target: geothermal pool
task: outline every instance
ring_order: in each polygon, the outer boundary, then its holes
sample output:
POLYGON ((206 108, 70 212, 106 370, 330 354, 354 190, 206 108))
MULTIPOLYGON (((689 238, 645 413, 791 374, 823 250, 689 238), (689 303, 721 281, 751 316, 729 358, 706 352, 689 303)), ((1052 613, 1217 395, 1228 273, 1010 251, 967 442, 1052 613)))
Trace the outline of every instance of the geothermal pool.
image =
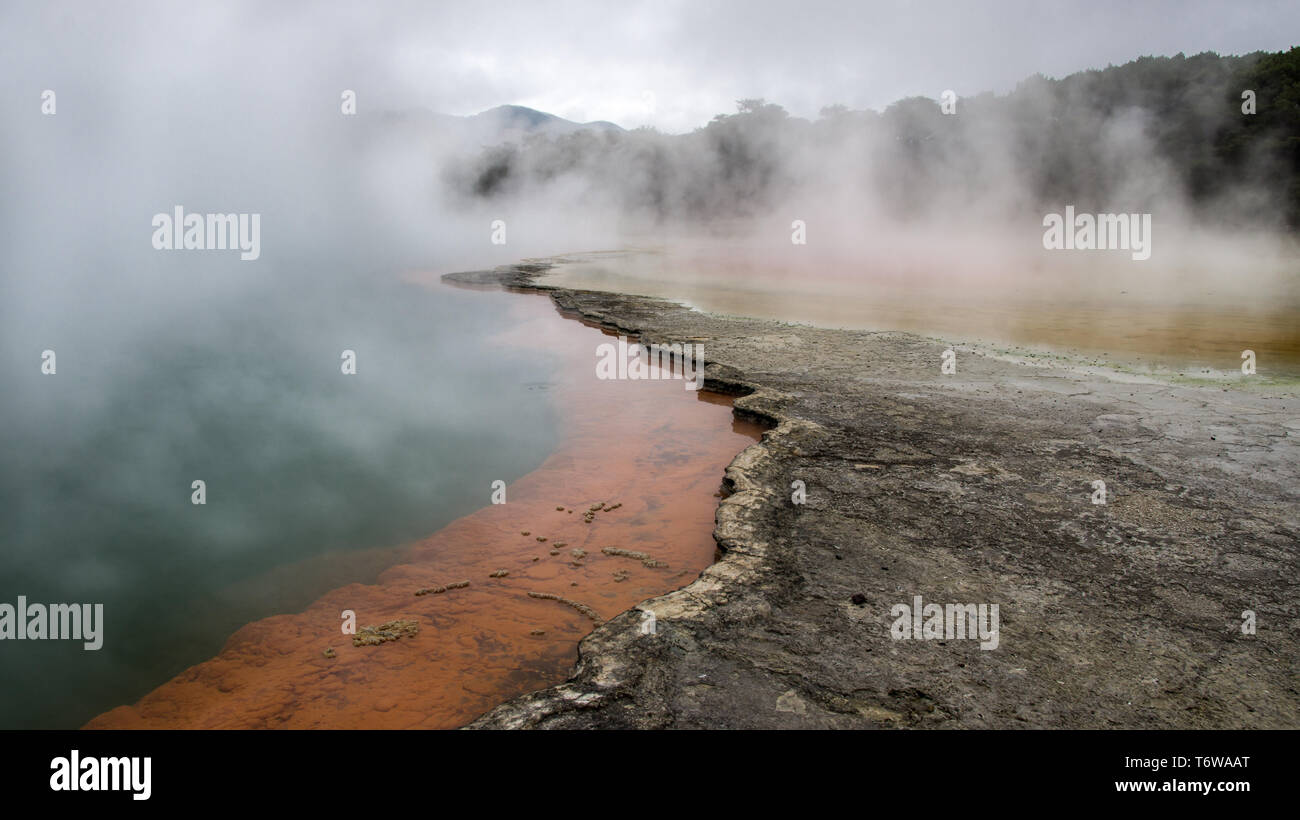
POLYGON ((1041 248, 1007 247, 961 239, 943 253, 927 241, 905 239, 892 246, 866 243, 860 251, 762 244, 749 239, 648 242, 631 249, 559 256, 544 282, 563 287, 615 291, 676 300, 704 311, 847 329, 908 331, 973 345, 991 353, 1062 354, 1079 361, 1175 375, 1227 377, 1239 376, 1243 350, 1255 352, 1258 375, 1284 379, 1300 378, 1300 254, 1263 240, 1228 243, 1191 240, 1141 263, 1120 252, 1045 252, 1041 248))

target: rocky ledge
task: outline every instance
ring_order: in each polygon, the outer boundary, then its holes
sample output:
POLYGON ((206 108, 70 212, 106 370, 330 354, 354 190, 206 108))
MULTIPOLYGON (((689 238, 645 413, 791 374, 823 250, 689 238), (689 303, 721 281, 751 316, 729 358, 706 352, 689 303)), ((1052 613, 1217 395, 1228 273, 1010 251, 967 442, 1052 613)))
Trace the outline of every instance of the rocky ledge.
POLYGON ((721 558, 688 587, 647 602, 609 621, 585 638, 569 681, 507 702, 477 719, 469 728, 823 728, 914 727, 1215 728, 1300 726, 1297 568, 1300 401, 1294 390, 1184 386, 1015 364, 957 349, 955 374, 940 373, 944 345, 906 333, 843 331, 703 314, 664 300, 546 286, 542 263, 448 276, 462 283, 547 291, 560 310, 648 343, 703 342, 707 388, 736 394, 735 411, 773 426, 728 466, 715 532, 721 558), (998 645, 942 631, 912 635, 908 617, 895 614, 919 596, 924 604, 998 605, 998 645))

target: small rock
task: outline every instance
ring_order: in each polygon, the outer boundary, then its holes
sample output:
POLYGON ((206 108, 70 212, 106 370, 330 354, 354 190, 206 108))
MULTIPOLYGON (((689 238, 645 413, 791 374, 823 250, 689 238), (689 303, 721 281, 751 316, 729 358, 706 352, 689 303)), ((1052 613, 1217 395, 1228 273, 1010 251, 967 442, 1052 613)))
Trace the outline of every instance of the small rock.
POLYGON ((403 637, 413 637, 418 633, 419 627, 417 622, 413 620, 395 620, 375 626, 363 626, 352 639, 353 646, 371 646, 398 640, 403 637))

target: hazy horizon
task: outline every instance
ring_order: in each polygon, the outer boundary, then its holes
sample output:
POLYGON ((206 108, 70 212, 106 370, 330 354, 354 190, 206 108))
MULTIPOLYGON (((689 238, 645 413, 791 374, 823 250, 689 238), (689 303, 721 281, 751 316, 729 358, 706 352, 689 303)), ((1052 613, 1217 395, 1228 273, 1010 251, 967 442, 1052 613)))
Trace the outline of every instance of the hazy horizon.
POLYGON ((463 117, 505 104, 522 105, 578 122, 607 120, 629 129, 649 125, 667 133, 683 133, 730 109, 736 99, 760 97, 781 104, 797 117, 814 118, 823 106, 841 104, 857 110, 878 109, 913 95, 933 98, 950 88, 963 98, 984 92, 1004 93, 1034 74, 1056 77, 1151 55, 1277 51, 1294 44, 1284 32, 1300 30, 1300 9, 1290 2, 1261 2, 1228 6, 1213 2, 1068 2, 1045 7, 1023 1, 997 4, 901 0, 853 5, 815 1, 792 8, 776 3, 623 3, 613 15, 601 3, 535 4, 509 10, 388 1, 360 9, 345 3, 312 4, 310 29, 287 9, 246 2, 208 6, 131 3, 97 5, 8 4, 0 14, 0 62, 7 67, 2 87, 16 99, 44 88, 87 86, 91 93, 120 95, 131 80, 144 89, 197 80, 209 86, 288 86, 336 100, 340 89, 355 89, 361 110, 426 109, 463 117))

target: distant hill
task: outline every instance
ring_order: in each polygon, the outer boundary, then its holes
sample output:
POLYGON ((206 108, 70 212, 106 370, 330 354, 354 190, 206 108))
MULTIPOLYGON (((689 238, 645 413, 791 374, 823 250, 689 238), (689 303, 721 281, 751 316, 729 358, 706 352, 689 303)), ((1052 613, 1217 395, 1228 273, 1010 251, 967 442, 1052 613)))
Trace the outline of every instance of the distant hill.
POLYGON ((385 127, 394 127, 448 137, 471 144, 489 146, 519 142, 533 135, 556 137, 587 131, 601 133, 625 133, 624 129, 614 123, 603 121, 580 123, 545 112, 519 105, 502 105, 470 116, 457 116, 420 109, 386 112, 383 116, 385 127))
POLYGON ((475 123, 484 123, 502 131, 525 132, 545 132, 551 134, 564 134, 584 129, 603 130, 622 132, 622 128, 610 122, 598 121, 579 123, 527 107, 514 105, 502 105, 469 117, 464 118, 475 123))

